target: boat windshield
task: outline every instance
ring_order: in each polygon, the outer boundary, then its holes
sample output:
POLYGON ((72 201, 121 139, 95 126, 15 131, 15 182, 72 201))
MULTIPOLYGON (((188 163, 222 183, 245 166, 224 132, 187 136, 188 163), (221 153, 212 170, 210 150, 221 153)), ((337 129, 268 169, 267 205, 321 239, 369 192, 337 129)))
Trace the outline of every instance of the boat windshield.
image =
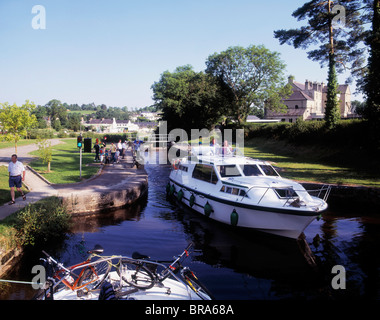
POLYGON ((240 165, 240 167, 242 170, 245 176, 260 176, 264 175, 262 173, 256 164, 246 164, 244 165, 240 165))
POLYGON ((221 165, 216 167, 222 177, 234 177, 241 176, 241 174, 236 165, 221 165))
POLYGON ((275 170, 271 165, 260 165, 260 167, 266 176, 279 176, 277 172, 275 170))

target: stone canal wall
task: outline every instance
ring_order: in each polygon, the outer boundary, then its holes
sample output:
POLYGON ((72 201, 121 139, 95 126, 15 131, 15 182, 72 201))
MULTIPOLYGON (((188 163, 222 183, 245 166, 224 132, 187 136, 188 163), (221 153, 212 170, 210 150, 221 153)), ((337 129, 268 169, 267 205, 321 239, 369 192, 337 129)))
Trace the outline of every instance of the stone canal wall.
POLYGON ((92 188, 87 188, 82 190, 78 190, 75 188, 71 190, 63 190, 58 188, 58 196, 62 198, 63 202, 66 206, 69 213, 73 215, 82 215, 106 212, 130 205, 146 195, 148 190, 148 178, 145 170, 138 170, 132 176, 121 181, 107 188, 99 186, 92 188))

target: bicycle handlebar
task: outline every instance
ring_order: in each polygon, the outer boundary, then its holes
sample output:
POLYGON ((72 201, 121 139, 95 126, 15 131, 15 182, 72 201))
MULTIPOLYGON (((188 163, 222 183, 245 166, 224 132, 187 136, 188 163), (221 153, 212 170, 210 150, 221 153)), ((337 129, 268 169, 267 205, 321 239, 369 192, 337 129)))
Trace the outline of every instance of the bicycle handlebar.
POLYGON ((71 273, 72 272, 68 269, 61 263, 57 261, 46 252, 43 250, 42 249, 42 253, 46 255, 49 261, 50 259, 53 262, 59 267, 63 269, 67 272, 71 273))

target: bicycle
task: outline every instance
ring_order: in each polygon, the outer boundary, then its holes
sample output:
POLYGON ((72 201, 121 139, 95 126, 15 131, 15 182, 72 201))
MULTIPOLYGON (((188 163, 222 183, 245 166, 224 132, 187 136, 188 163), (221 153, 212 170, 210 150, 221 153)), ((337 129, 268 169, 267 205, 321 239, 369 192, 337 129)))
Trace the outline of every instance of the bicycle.
POLYGON ((131 258, 122 257, 117 272, 119 273, 119 277, 128 284, 138 289, 149 289, 156 285, 163 285, 164 280, 171 276, 177 278, 176 275, 179 274, 183 282, 197 294, 201 299, 206 300, 215 299, 211 293, 200 281, 196 276, 195 273, 188 268, 183 266, 181 262, 183 259, 189 256, 189 249, 193 246, 190 243, 187 248, 178 256, 172 261, 151 261, 149 256, 134 252, 131 258), (156 271, 159 268, 163 268, 161 272, 156 271), (168 265, 163 265, 166 263, 171 263, 168 265))
POLYGON ((43 250, 42 251, 46 258, 46 259, 41 258, 47 274, 47 281, 44 287, 39 290, 35 296, 35 299, 53 299, 53 295, 60 290, 67 288, 77 292, 77 296, 80 297, 89 293, 87 292, 98 290, 107 278, 112 266, 112 260, 116 258, 122 258, 119 256, 113 256, 109 257, 99 256, 104 250, 100 245, 96 245, 92 250, 86 251, 89 255, 85 261, 74 265, 67 268, 61 263, 56 260, 43 250), (100 257, 94 261, 91 260, 95 257, 100 257))

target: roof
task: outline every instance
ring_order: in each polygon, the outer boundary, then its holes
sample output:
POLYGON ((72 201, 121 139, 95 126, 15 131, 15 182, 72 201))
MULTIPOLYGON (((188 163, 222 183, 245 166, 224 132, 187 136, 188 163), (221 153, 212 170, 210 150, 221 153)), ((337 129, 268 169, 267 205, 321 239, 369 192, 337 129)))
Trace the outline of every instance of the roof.
POLYGON ((288 98, 283 100, 284 101, 298 101, 309 100, 313 100, 312 98, 303 92, 299 91, 294 91, 288 98))
POLYGON ((88 121, 88 124, 112 124, 113 122, 113 120, 109 119, 90 119, 92 120, 88 121))
POLYGON ((301 91, 305 90, 305 85, 301 83, 294 81, 291 83, 297 88, 300 90, 303 90, 301 91))
POLYGON ((267 112, 267 116, 302 116, 306 111, 306 109, 305 108, 302 108, 298 109, 288 109, 287 111, 283 112, 279 112, 268 110, 267 112))

